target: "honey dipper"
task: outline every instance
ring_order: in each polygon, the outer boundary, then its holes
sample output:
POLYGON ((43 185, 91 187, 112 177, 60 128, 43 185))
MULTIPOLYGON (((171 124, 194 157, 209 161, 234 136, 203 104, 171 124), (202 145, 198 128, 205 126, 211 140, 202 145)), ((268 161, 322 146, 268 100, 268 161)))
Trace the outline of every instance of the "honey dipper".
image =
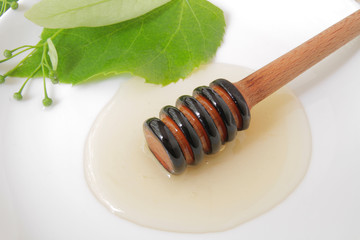
POLYGON ((234 139, 238 131, 248 129, 250 121, 250 109, 255 105, 299 75, 360 34, 360 9, 344 19, 325 30, 319 34, 238 82, 232 83, 224 79, 219 79, 212 82, 209 87, 203 86, 196 88, 193 92, 193 96, 180 96, 176 102, 176 107, 166 106, 160 110, 160 118, 151 118, 144 122, 143 128, 148 147, 165 169, 172 174, 180 174, 186 169, 187 165, 194 165, 200 162, 204 154, 210 154, 218 152, 221 145, 234 139))

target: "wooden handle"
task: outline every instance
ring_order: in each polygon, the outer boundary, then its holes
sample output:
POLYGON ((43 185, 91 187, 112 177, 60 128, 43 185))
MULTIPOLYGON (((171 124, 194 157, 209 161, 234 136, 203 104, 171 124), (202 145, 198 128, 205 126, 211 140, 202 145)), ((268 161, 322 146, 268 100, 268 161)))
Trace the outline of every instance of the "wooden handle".
POLYGON ((209 87, 200 87, 195 89, 192 97, 187 95, 179 97, 176 103, 176 107, 166 106, 161 110, 160 115, 161 120, 157 118, 150 118, 143 124, 145 137, 150 150, 167 171, 173 174, 179 174, 185 170, 186 166, 196 164, 201 161, 203 153, 207 154, 216 153, 225 142, 233 140, 237 131, 248 128, 250 120, 250 113, 249 109, 312 66, 360 34, 360 9, 358 11, 319 34, 313 38, 240 81, 233 84, 224 79, 218 79, 211 83, 209 87))
POLYGON ((234 84, 244 97, 250 109, 259 102, 311 67, 348 42, 360 34, 360 9, 341 21, 330 27, 306 42, 280 57, 242 80, 234 84))

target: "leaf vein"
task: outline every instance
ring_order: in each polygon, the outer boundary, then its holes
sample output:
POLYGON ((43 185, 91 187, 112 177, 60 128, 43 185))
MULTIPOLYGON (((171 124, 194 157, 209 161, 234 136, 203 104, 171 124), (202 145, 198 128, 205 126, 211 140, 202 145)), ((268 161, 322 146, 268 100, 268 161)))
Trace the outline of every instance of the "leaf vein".
POLYGON ((133 46, 137 40, 141 35, 142 31, 143 31, 144 21, 142 21, 141 24, 140 28, 137 34, 131 42, 129 48, 124 51, 123 55, 126 55, 130 50, 133 46))
POLYGON ((181 10, 180 15, 179 13, 179 18, 177 27, 174 32, 170 37, 165 46, 158 54, 149 61, 142 65, 136 68, 137 69, 139 69, 154 62, 156 59, 160 57, 160 55, 164 54, 166 50, 169 46, 178 32, 180 31, 183 16, 184 8, 184 1, 182 1, 181 10))
POLYGON ((74 8, 59 12, 53 14, 48 16, 46 16, 46 18, 59 16, 62 15, 67 14, 71 12, 75 12, 85 8, 94 6, 99 5, 110 1, 112 0, 103 0, 101 1, 100 1, 93 3, 85 5, 80 7, 74 8))
POLYGON ((206 50, 206 44, 205 39, 206 39, 202 29, 201 24, 191 5, 190 4, 189 0, 185 0, 185 1, 187 4, 197 23, 201 34, 202 35, 203 43, 203 49, 205 53, 206 50))

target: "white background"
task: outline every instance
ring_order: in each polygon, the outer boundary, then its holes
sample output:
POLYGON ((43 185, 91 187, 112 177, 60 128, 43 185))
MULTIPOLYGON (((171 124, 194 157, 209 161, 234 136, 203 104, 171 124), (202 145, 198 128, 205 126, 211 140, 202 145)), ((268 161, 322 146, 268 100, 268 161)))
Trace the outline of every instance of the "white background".
MULTIPOLYGON (((20 88, 19 78, 0 86, 0 239, 48 240, 71 239, 221 239, 360 239, 360 72, 360 39, 357 38, 291 83, 291 87, 303 103, 309 119, 313 140, 313 153, 309 170, 300 186, 282 203, 267 213, 234 229, 224 232, 194 235, 163 232, 141 227, 112 215, 91 194, 84 179, 82 158, 84 143, 91 125, 99 112, 115 93, 123 77, 113 78, 106 81, 79 86, 60 85, 54 88, 49 85, 48 89, 55 102, 53 107, 45 110, 41 104, 41 81, 33 81, 26 91, 24 101, 20 103, 12 99, 12 93, 20 88)), ((212 0, 212 2, 224 10, 228 27, 223 43, 213 61, 242 65, 256 70, 360 8, 356 0, 305 0, 301 1, 277 0, 238 1, 234 0, 212 0)), ((25 44, 35 44, 42 30, 22 17, 24 13, 36 0, 20 1, 19 10, 9 12, 0 19, 0 52, 25 44)), ((15 62, 0 65, 1 73, 14 66, 15 62)))

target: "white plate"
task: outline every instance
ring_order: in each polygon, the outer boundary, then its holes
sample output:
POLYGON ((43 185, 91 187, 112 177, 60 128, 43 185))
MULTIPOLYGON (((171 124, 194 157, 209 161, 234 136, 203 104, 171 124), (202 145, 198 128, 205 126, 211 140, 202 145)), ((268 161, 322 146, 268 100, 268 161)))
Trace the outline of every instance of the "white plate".
MULTIPOLYGON (((360 39, 358 38, 289 84, 304 104, 310 122, 313 140, 312 160, 308 173, 298 189, 282 203, 267 213, 234 229, 225 232, 206 234, 183 234, 163 232, 141 227, 112 215, 92 195, 85 182, 82 163, 83 147, 88 132, 97 114, 115 93, 123 77, 113 78, 102 82, 73 87, 66 85, 53 87, 49 84, 48 89, 55 102, 54 107, 45 110, 41 104, 42 85, 40 80, 33 81, 26 90, 24 102, 13 101, 12 94, 20 87, 22 79, 14 79, 0 86, 0 239, 24 239, 28 240, 63 239, 156 239, 259 239, 360 239, 360 124, 360 39)), ((320 0, 288 1, 284 0, 232 1, 213 0, 212 2, 222 8, 226 14, 228 26, 224 42, 214 61, 241 65, 257 69, 360 8, 355 0, 320 0)), ((41 29, 25 19, 23 14, 36 0, 21 1, 18 11, 10 11, 0 19, 0 51, 26 44, 37 43, 41 29)), ((0 72, 5 73, 16 61, 0 65, 0 72)))

